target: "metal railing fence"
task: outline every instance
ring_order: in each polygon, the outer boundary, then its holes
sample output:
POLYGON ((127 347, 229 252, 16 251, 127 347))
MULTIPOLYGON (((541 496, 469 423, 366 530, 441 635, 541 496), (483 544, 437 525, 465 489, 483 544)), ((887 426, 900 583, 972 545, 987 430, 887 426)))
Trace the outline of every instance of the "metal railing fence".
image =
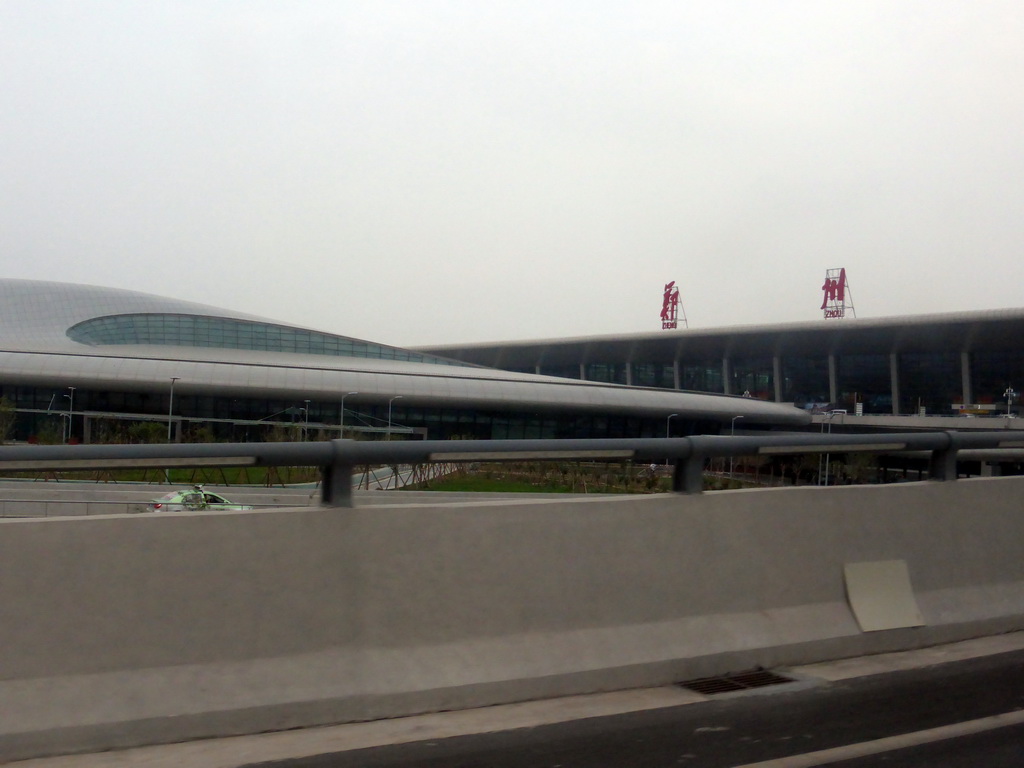
POLYGON ((930 431, 860 435, 819 433, 681 437, 677 438, 484 440, 448 441, 366 441, 338 440, 310 443, 268 443, 32 446, 0 446, 0 468, 7 471, 25 470, 56 471, 139 468, 317 466, 321 472, 321 504, 336 507, 352 506, 353 475, 357 468, 372 465, 415 465, 438 462, 488 461, 629 460, 648 462, 673 462, 672 491, 679 493, 700 493, 703 489, 702 474, 706 459, 718 457, 759 456, 865 452, 884 454, 922 452, 929 454, 929 477, 934 480, 956 480, 958 454, 965 450, 1024 449, 1024 439, 1011 433, 996 431, 976 432, 930 431))

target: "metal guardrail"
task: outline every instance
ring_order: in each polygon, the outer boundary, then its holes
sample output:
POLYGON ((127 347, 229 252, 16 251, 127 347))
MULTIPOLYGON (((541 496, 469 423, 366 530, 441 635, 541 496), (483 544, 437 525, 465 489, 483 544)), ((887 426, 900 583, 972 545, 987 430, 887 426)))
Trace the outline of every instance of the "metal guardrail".
POLYGON ((0 468, 7 470, 59 470, 254 466, 317 466, 322 469, 321 504, 334 507, 351 507, 354 468, 369 465, 419 464, 431 462, 557 460, 624 460, 673 462, 672 491, 680 493, 701 493, 705 459, 734 456, 861 452, 885 453, 930 452, 930 477, 934 480, 956 480, 957 453, 966 449, 1024 449, 1024 439, 1012 433, 996 431, 977 432, 931 431, 864 435, 834 434, 779 434, 621 439, 569 439, 366 442, 340 439, 313 443, 267 443, 39 446, 0 446, 0 468))

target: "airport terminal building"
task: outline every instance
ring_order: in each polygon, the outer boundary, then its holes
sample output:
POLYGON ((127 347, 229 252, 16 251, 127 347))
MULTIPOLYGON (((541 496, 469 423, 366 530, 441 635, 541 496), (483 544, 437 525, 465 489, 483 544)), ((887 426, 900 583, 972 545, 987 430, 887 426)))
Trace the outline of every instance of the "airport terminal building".
MULTIPOLYGON (((129 424, 158 424, 173 441, 194 439, 201 428, 209 438, 238 441, 348 437, 407 439, 648 437, 727 433, 741 416, 743 429, 800 429, 809 425, 811 409, 836 408, 868 414, 1006 413, 1008 391, 1024 386, 1024 309, 871 319, 851 319, 715 329, 688 329, 639 334, 402 349, 191 302, 123 290, 40 281, 0 280, 0 389, 17 411, 14 440, 97 442, 122 438, 129 424)), ((1009 405, 1017 411, 1015 391, 1009 405)))
POLYGON ((742 397, 605 381, 587 381, 494 368, 433 353, 397 348, 178 299, 108 288, 38 281, 0 280, 0 390, 17 412, 10 439, 43 442, 124 442, 133 426, 150 426, 133 437, 150 441, 206 439, 239 441, 349 437, 384 439, 659 437, 722 432, 740 415, 747 429, 796 429, 811 421, 807 413, 788 405, 742 397))
POLYGON ((839 408, 855 414, 858 404, 865 414, 904 414, 955 415, 962 412, 1005 413, 1008 390, 1014 411, 1017 406, 1016 389, 1024 389, 1024 309, 866 319, 848 319, 761 326, 660 331, 653 333, 434 347, 421 351, 515 372, 528 372, 577 380, 733 395, 747 393, 755 399, 809 408, 813 406, 839 408))

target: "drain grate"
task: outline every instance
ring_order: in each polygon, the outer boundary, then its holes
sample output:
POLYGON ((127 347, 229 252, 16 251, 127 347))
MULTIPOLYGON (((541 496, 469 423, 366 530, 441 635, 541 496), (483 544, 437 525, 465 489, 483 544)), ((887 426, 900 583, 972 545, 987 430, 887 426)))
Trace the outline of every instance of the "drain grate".
POLYGON ((711 695, 741 691, 794 682, 794 680, 766 670, 758 669, 721 676, 704 678, 677 683, 681 687, 702 694, 711 695))

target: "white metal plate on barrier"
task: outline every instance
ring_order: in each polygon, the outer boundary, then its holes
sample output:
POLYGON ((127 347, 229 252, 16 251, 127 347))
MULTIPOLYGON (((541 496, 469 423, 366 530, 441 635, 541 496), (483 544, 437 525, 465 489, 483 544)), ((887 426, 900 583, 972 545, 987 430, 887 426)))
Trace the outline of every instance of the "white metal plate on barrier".
POLYGON ((170 458, 115 458, 93 459, 70 459, 7 461, 3 463, 3 468, 10 471, 37 470, 78 470, 101 469, 134 468, 185 468, 215 466, 233 467, 240 466, 255 466, 257 461, 256 456, 236 456, 238 457, 170 458))
POLYGON ((428 460, 433 461, 494 461, 555 460, 596 459, 631 458, 635 455, 635 451, 628 449, 614 449, 612 450, 581 450, 569 451, 549 450, 545 451, 535 450, 491 452, 445 453, 434 453, 429 455, 428 460))
POLYGON ((784 455, 806 453, 844 452, 899 451, 906 449, 907 445, 905 442, 879 442, 877 443, 858 443, 844 444, 840 443, 813 445, 806 445, 762 446, 756 451, 763 455, 784 455))
POLYGON ((920 626, 925 624, 913 593, 906 561, 902 560, 845 563, 844 570, 847 597, 851 608, 862 631, 866 632, 920 626))

